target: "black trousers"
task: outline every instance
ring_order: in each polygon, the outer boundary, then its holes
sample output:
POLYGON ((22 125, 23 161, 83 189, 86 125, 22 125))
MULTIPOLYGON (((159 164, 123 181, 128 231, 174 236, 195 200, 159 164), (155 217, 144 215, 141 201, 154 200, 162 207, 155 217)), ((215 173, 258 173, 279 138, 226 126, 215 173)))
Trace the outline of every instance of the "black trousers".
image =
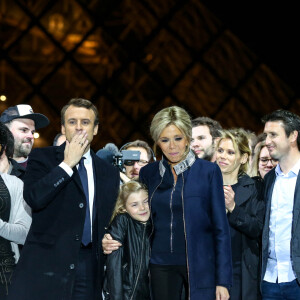
POLYGON ((96 273, 95 264, 93 263, 92 248, 81 248, 79 254, 79 260, 76 269, 75 281, 72 294, 72 300, 93 300, 95 296, 95 281, 96 273))
POLYGON ((179 265, 160 265, 150 264, 150 279, 152 296, 153 300, 181 300, 182 295, 183 287, 185 288, 185 299, 188 299, 188 280, 187 267, 179 265))

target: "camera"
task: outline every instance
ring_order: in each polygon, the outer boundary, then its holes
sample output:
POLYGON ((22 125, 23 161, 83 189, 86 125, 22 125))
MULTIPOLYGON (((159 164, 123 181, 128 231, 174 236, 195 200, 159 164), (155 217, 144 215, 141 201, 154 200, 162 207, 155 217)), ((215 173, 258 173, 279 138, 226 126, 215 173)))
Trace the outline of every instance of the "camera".
POLYGON ((117 154, 115 154, 113 159, 114 159, 113 165, 119 167, 120 171, 123 171, 123 168, 124 164, 129 165, 133 165, 135 161, 139 161, 140 159, 140 151, 128 150, 122 150, 121 153, 117 154))
POLYGON ((104 148, 99 150, 96 154, 96 155, 110 164, 119 168, 121 172, 123 172, 124 164, 129 165, 133 165, 134 163, 135 162, 140 160, 140 151, 129 150, 125 150, 119 151, 116 145, 109 143, 104 148))

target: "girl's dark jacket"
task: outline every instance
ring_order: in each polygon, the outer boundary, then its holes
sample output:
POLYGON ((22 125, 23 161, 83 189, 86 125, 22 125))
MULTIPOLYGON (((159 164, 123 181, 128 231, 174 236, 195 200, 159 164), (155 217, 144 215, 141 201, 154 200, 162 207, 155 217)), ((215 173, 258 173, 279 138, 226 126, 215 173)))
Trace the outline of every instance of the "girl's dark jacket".
POLYGON ((107 231, 115 240, 119 241, 122 245, 119 249, 108 255, 106 263, 106 275, 104 285, 104 294, 106 300, 150 300, 149 282, 148 275, 148 270, 150 251, 149 237, 151 229, 149 221, 145 224, 131 218, 127 213, 124 213, 116 216, 107 231))

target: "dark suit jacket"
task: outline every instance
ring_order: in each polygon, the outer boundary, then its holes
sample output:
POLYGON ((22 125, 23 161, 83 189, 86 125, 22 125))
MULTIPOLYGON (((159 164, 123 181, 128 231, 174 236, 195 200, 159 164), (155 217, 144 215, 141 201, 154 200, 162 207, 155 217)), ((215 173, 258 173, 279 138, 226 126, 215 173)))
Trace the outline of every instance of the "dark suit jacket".
MULTIPOLYGON (((71 178, 59 165, 63 161, 65 144, 59 147, 51 147, 32 150, 29 160, 24 181, 24 197, 26 201, 32 208, 32 224, 15 272, 9 295, 9 300, 47 300, 70 299, 77 264, 83 229, 86 207, 86 202, 79 175, 75 166, 73 169, 74 173, 71 178)), ((119 173, 117 169, 100 159, 91 150, 95 180, 95 200, 94 204, 95 216, 93 227, 93 255, 97 268, 98 298, 101 291, 104 257, 101 247, 101 240, 110 219, 117 195, 119 186, 119 173)))
MULTIPOLYGON (((291 250, 291 256, 293 269, 296 275, 298 281, 300 284, 300 213, 300 172, 297 178, 294 196, 294 201, 293 216, 292 227, 291 250)), ((274 185, 276 179, 275 168, 273 168, 264 178, 264 197, 266 204, 266 208, 265 221, 263 230, 262 241, 262 278, 263 280, 266 270, 267 262, 268 258, 269 238, 269 225, 271 209, 271 204, 272 196, 274 185)))
MULTIPOLYGON (((212 289, 213 300, 215 297, 215 289, 217 285, 231 287, 232 283, 232 265, 229 227, 225 211, 225 206, 222 177, 220 169, 216 164, 197 158, 194 163, 186 168, 179 176, 183 176, 184 182, 182 194, 183 207, 184 211, 185 236, 186 240, 190 298, 191 300, 210 299, 205 296, 208 290, 212 289)), ((158 188, 161 184, 162 180, 162 161, 149 164, 141 169, 140 174, 140 181, 147 185, 149 192, 150 207, 154 193, 160 193, 158 188)), ((155 220, 154 222, 154 235, 155 233, 155 220)))

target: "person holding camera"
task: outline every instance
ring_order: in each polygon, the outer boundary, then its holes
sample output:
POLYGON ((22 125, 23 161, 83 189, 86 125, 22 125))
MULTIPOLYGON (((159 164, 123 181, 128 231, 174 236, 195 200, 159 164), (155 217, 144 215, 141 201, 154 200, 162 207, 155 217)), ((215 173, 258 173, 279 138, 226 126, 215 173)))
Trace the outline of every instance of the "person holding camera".
POLYGON ((122 182, 125 183, 131 180, 138 180, 139 178, 139 173, 141 168, 149 163, 153 157, 152 151, 149 145, 145 141, 139 140, 137 140, 126 144, 122 148, 122 150, 135 151, 139 151, 140 153, 140 157, 138 161, 136 160, 124 160, 123 164, 124 166, 124 170, 123 174, 121 171, 120 175, 122 182))

